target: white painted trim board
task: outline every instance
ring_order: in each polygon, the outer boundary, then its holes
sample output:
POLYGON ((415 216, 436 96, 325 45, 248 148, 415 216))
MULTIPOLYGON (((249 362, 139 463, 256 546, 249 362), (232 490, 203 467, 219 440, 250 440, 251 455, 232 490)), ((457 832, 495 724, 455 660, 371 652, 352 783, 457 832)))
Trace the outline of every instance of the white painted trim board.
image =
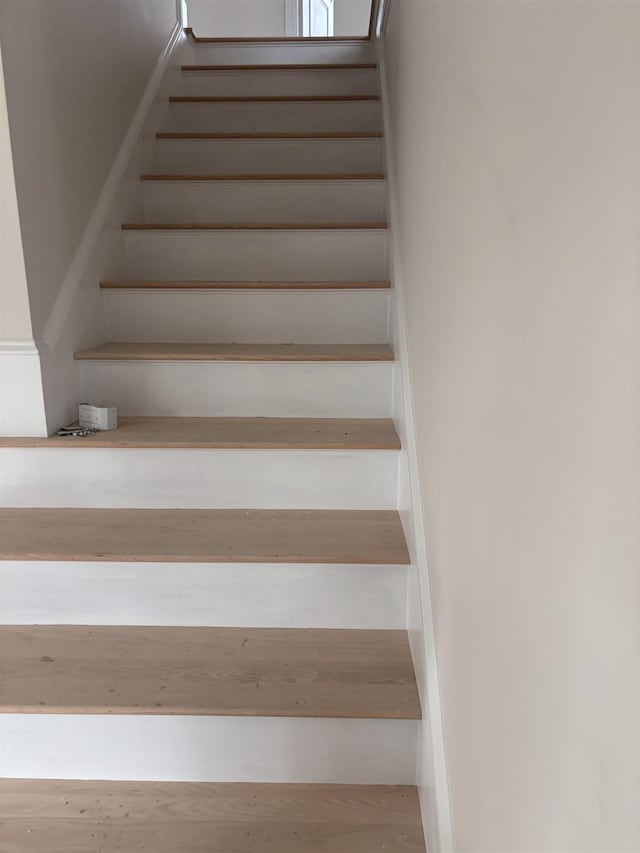
POLYGON ((421 488, 418 475, 417 440, 413 405, 411 372, 403 295, 403 273, 397 238, 399 205, 397 196, 396 163, 394 154, 383 39, 376 44, 380 74, 385 145, 389 219, 389 262, 394 296, 392 340, 396 359, 393 382, 393 415, 401 440, 403 449, 400 455, 398 502, 412 563, 409 575, 407 609, 410 643, 424 716, 421 726, 421 742, 418 754, 417 779, 427 847, 432 853, 450 853, 454 849, 444 730, 436 649, 421 488))

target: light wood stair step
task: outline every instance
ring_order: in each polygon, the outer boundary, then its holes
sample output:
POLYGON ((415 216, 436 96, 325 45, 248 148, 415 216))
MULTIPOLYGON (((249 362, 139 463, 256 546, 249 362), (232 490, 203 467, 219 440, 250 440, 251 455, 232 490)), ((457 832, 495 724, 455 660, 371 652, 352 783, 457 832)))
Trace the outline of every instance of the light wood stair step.
POLYGON ((395 360, 391 347, 385 344, 350 345, 346 344, 317 345, 313 344, 241 344, 207 343, 129 343, 107 342, 101 345, 76 352, 74 356, 76 360, 195 361, 228 361, 331 362, 386 362, 395 360))
POLYGON ((144 182, 153 182, 186 181, 197 182, 210 181, 215 182, 266 181, 296 181, 382 181, 385 177, 383 173, 342 173, 338 174, 322 173, 305 174, 301 173, 273 174, 183 174, 142 174, 139 179, 144 182))
POLYGON ((210 65, 185 64, 180 67, 183 72, 215 72, 254 71, 258 72, 267 71, 292 71, 308 70, 312 71, 357 70, 372 70, 377 68, 377 63, 310 63, 304 64, 293 63, 289 64, 266 64, 210 65))
POLYGON ((60 561, 246 563, 307 563, 408 565, 410 560, 399 515, 394 511, 282 510, 225 509, 217 510, 170 509, 0 508, 0 559, 17 561, 32 560, 60 561))
POLYGON ((88 853, 99 849, 103 853, 273 853, 425 853, 417 791, 414 787, 385 786, 252 784, 225 784, 174 782, 116 782, 59 780, 0 779, 0 836, 3 840, 3 853, 88 853))
POLYGON ((288 95, 266 96, 190 96, 180 95, 169 97, 170 103, 191 103, 224 104, 237 103, 241 104, 262 103, 294 103, 299 102, 303 103, 324 102, 380 102, 380 95, 288 95))
POLYGON ((182 132, 162 131, 156 133, 156 139, 173 140, 328 140, 333 139, 356 140, 382 139, 384 134, 380 131, 310 132, 235 132, 225 133, 203 132, 182 132))
POLYGON ((122 281, 104 281, 99 284, 101 289, 161 289, 198 290, 202 289, 219 290, 242 290, 246 289, 265 290, 349 290, 372 289, 390 289, 390 282, 386 280, 362 281, 215 281, 147 281, 126 280, 122 281))
POLYGON ((337 223, 333 222, 325 223, 301 223, 296 223, 124 223, 121 227, 123 231, 243 231, 317 231, 328 230, 332 231, 369 230, 387 230, 387 223, 377 222, 337 223))
POLYGON ((0 447, 184 448, 249 449, 343 449, 347 450, 366 449, 397 450, 401 446, 392 419, 341 419, 263 418, 147 417, 119 417, 117 429, 99 432, 80 438, 53 435, 47 438, 0 438, 0 447))
POLYGON ((188 27, 183 29, 186 35, 196 43, 209 44, 279 44, 279 43, 304 45, 308 43, 317 43, 331 45, 338 43, 365 43, 370 41, 370 36, 359 36, 329 37, 309 36, 245 37, 200 37, 195 35, 192 28, 188 27))
POLYGON ((406 631, 330 629, 172 627, 148 626, 4 625, 0 627, 0 713, 143 714, 218 716, 319 717, 417 720, 422 716, 406 631))

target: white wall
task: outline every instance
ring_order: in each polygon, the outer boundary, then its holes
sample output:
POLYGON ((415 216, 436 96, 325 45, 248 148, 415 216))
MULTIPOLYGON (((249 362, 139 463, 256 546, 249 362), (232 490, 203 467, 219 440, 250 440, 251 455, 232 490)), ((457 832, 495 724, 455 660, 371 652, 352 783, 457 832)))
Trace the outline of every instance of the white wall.
POLYGON ((334 0, 334 36, 363 36, 368 35, 371 9, 371 0, 334 0))
MULTIPOLYGON (((41 421, 30 430, 30 435, 51 432, 75 416, 79 390, 77 370, 72 357, 73 350, 105 340, 104 312, 97 282, 103 273, 122 274, 122 243, 119 226, 121 210, 113 209, 104 229, 96 219, 105 184, 146 87, 178 18, 174 0, 4 0, 0 4, 0 37, 7 96, 9 123, 33 332, 38 345, 44 385, 47 425, 41 421)), ((130 175, 128 195, 139 194, 138 184, 130 175)), ((26 394, 36 380, 32 370, 32 381, 20 377, 26 394)))
POLYGON ((188 0, 188 11, 189 23, 196 35, 215 37, 240 37, 244 36, 263 37, 276 37, 285 35, 285 10, 287 0, 188 0))
POLYGON ((33 324, 36 337, 40 335, 91 212, 110 169, 146 83, 176 21, 176 0, 11 0, 2 0, 0 7, 0 29, 18 197, 21 218, 33 324))
POLYGON ((0 305, 0 340, 15 339, 28 340, 32 339, 32 330, 21 236, 6 104, 4 81, 0 52, 0 305))
POLYGON ((39 354, 33 340, 26 275, 15 184, 2 63, 2 56, 0 51, 0 435, 26 435, 43 432, 46 428, 39 354))
MULTIPOLYGON (((193 28, 196 35, 218 37, 276 37, 296 34, 288 31, 286 22, 288 17, 292 24, 296 17, 297 0, 188 0, 189 25, 193 28)), ((334 36, 368 35, 371 0, 334 0, 334 36)))
POLYGON ((637 510, 638 444, 638 232, 640 141, 639 110, 640 4, 624 2, 538 2, 393 0, 385 45, 397 179, 400 238, 420 477, 423 495, 456 851, 527 851, 630 851, 639 849, 638 567, 637 510))

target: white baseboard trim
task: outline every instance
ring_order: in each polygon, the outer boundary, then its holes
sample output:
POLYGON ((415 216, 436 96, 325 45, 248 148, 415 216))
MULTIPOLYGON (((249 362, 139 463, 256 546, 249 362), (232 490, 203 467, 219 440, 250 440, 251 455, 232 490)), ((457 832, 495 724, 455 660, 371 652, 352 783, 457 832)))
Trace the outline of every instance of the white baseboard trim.
POLYGON ((61 286, 45 326, 43 336, 44 343, 52 350, 54 350, 83 278, 83 274, 87 266, 101 231, 105 225, 113 202, 136 146, 160 84, 176 46, 185 38, 182 21, 178 20, 175 25, 151 75, 108 176, 88 221, 80 241, 61 286))
POLYGON ((25 356, 39 355, 38 349, 35 341, 31 340, 8 340, 0 341, 0 355, 25 356))
POLYGON ((397 238, 399 204, 397 194, 396 167, 384 55, 384 41, 379 39, 376 45, 380 72, 388 191, 390 266, 394 298, 391 332, 396 361, 394 378, 393 415, 403 446, 400 461, 398 498, 401 516, 412 560, 412 568, 409 576, 407 605, 410 642, 423 711, 418 759, 417 776, 427 848, 432 853, 449 853, 454 849, 445 743, 435 639, 421 489, 419 479, 411 375, 403 291, 403 273, 397 238))
POLYGON ((42 437, 47 435, 40 356, 36 343, 32 340, 0 340, 0 436, 32 437, 42 437))

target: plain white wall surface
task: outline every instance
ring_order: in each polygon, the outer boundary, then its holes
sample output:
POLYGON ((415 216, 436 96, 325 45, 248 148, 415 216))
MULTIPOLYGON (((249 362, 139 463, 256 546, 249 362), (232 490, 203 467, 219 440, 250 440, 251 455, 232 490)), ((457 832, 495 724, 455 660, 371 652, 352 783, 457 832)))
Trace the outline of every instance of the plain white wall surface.
POLYGON ((639 97, 640 4, 625 2, 537 2, 393 0, 385 44, 399 204, 399 221, 412 379, 456 850, 494 853, 524 851, 631 851, 639 849, 638 564, 638 227, 640 154, 639 97))
POLYGON ((0 51, 0 435, 20 435, 43 434, 46 429, 41 368, 39 354, 33 340, 27 284, 14 174, 2 64, 2 57, 0 51))
POLYGON ((286 0, 188 0, 188 20, 196 35, 215 37, 240 37, 244 36, 265 37, 285 36, 285 10, 286 0))
POLYGON ((0 51, 0 340, 31 340, 32 332, 28 294, 16 193, 2 64, 2 55, 0 51))
MULTIPOLYGON (((218 37, 277 37, 293 34, 287 32, 286 21, 289 12, 294 20, 297 0, 188 0, 189 25, 193 28, 196 35, 218 37)), ((334 0, 334 36, 368 35, 371 0, 334 0)))
POLYGON ((371 8, 371 0, 335 0, 334 5, 334 36, 368 36, 371 8))
POLYGON ((156 61, 176 21, 176 0, 2 0, 0 7, 0 29, 18 199, 22 228, 33 325, 36 338, 40 335, 77 246, 156 61))

